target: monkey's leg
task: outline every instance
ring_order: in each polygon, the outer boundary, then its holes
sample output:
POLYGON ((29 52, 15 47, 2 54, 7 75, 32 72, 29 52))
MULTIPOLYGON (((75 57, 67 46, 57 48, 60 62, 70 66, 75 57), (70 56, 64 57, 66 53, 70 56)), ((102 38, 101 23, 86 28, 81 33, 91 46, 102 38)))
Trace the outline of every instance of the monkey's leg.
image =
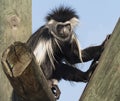
POLYGON ((86 72, 82 72, 82 71, 74 67, 70 66, 66 64, 62 64, 62 63, 58 65, 54 74, 54 78, 59 80, 63 78, 63 79, 71 81, 80 82, 80 81, 83 82, 87 82, 88 81, 90 77, 89 76, 92 71, 92 69, 86 72))

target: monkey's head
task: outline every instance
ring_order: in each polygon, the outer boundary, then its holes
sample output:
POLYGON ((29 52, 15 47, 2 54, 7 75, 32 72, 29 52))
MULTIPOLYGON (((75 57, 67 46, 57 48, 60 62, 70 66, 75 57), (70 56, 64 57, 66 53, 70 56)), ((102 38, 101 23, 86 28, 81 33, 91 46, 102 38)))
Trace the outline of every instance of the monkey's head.
POLYGON ((60 7, 56 9, 54 9, 51 13, 50 12, 46 18, 47 22, 47 24, 49 27, 50 32, 54 35, 57 39, 64 40, 64 41, 70 39, 73 33, 74 28, 78 23, 79 22, 78 17, 73 9, 72 9, 68 7, 62 7, 64 6, 60 7))

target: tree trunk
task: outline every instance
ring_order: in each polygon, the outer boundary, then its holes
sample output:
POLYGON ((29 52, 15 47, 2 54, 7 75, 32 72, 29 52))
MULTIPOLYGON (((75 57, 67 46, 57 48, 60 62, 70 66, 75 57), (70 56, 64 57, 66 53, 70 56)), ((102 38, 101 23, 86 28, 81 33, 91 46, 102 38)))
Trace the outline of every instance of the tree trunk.
MULTIPOLYGON (((3 52, 9 45, 15 41, 20 41, 25 42, 31 34, 31 4, 31 0, 0 0, 0 59, 3 52)), ((12 97, 12 90, 13 90, 11 86, 2 69, 1 63, 0 65, 0 101, 10 101, 12 100, 11 95, 12 97)))
POLYGON ((111 36, 106 48, 105 49, 100 59, 100 61, 91 79, 82 95, 80 99, 80 101, 120 101, 120 18, 111 36))

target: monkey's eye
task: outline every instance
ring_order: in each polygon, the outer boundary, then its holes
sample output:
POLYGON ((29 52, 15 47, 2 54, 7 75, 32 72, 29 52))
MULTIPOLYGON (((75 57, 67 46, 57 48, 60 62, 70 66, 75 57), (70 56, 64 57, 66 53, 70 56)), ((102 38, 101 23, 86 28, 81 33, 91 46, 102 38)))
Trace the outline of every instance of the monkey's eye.
POLYGON ((71 25, 69 24, 64 25, 60 24, 58 25, 57 26, 57 31, 59 32, 63 30, 63 28, 65 28, 69 31, 71 31, 71 25))
POLYGON ((61 24, 57 25, 57 30, 58 32, 61 31, 64 26, 65 25, 59 25, 61 24))
POLYGON ((70 32, 71 28, 71 25, 70 24, 66 24, 65 26, 70 32))

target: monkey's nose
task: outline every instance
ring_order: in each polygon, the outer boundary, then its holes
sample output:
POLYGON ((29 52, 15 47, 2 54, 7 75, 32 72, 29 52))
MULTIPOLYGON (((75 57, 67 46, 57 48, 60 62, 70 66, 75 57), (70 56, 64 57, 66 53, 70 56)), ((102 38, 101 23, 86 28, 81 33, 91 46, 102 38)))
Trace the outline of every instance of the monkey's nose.
POLYGON ((64 28, 63 31, 64 34, 67 34, 71 31, 67 28, 64 28))

